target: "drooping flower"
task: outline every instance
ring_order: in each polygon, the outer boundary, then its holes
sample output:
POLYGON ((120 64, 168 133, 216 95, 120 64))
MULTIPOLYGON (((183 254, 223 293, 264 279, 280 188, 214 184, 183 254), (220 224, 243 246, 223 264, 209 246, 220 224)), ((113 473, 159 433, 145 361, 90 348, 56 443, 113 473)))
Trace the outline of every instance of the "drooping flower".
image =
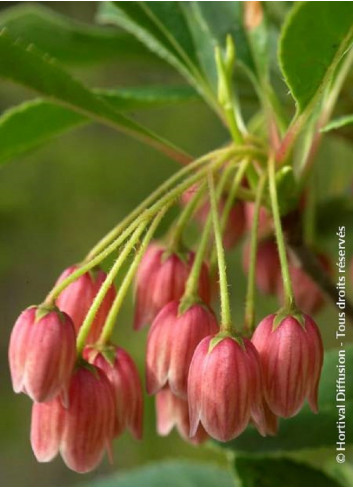
MULTIPOLYGON (((72 319, 75 326, 76 332, 78 332, 101 286, 105 280, 107 275, 103 270, 97 268, 82 275, 62 291, 56 302, 58 307, 69 315, 72 319)), ((113 284, 109 289, 99 309, 98 310, 86 341, 88 344, 96 342, 99 337, 116 294, 113 284)), ((66 269, 57 280, 57 284, 61 282, 77 270, 78 266, 74 265, 66 269)))
MULTIPOLYGON (((135 309, 134 328, 139 329, 152 322, 161 309, 170 302, 176 300, 180 300, 184 293, 186 282, 190 272, 195 255, 191 252, 181 255, 174 253, 170 253, 163 247, 157 244, 151 244, 144 256, 139 267, 136 277, 135 300, 135 309)), ((204 264, 200 273, 199 286, 199 294, 202 300, 208 305, 210 301, 210 281, 206 264, 204 264)))
POLYGON ((138 372, 134 362, 128 353, 120 347, 111 345, 100 351, 92 347, 86 347, 84 351, 84 356, 89 362, 103 370, 113 387, 115 395, 116 412, 115 433, 115 437, 119 436, 127 427, 136 439, 142 439, 143 419, 143 398, 142 387, 138 372))
POLYGON ((250 421, 251 411, 255 397, 254 390, 257 386, 257 380, 255 383, 255 370, 252 363, 253 359, 249 358, 248 350, 251 348, 249 340, 239 340, 229 336, 209 336, 203 339, 196 349, 190 366, 188 382, 188 398, 190 413, 190 436, 194 436, 200 424, 210 436, 220 441, 229 441, 242 433, 250 421))
POLYGON ((65 395, 76 358, 75 332, 73 324, 69 316, 55 308, 51 308, 44 306, 32 306, 22 312, 15 324, 11 334, 9 349, 9 362, 13 388, 16 393, 23 392, 29 395, 34 401, 41 402, 47 401, 61 393, 65 395))
POLYGON ((202 443, 208 439, 208 435, 200 424, 194 436, 190 437, 189 407, 187 400, 179 398, 173 394, 171 390, 167 387, 165 387, 157 393, 155 399, 157 422, 157 431, 160 436, 167 436, 172 430, 175 427, 182 438, 190 443, 197 445, 202 443))
POLYGON ((32 410, 31 437, 31 443, 34 454, 39 462, 49 462, 60 453, 66 465, 72 470, 82 473, 93 470, 102 459, 105 449, 110 450, 110 445, 114 435, 115 421, 115 403, 113 389, 104 372, 93 366, 80 366, 72 377, 69 390, 68 406, 64 407, 59 397, 54 399, 47 403, 34 403, 32 410))
POLYGON ((155 319, 149 332, 147 343, 146 364, 146 378, 147 390, 148 394, 154 394, 167 385, 176 396, 186 399, 187 394, 187 382, 190 363, 195 349, 203 338, 218 331, 218 323, 212 311, 205 305, 196 303, 183 312, 179 312, 179 301, 172 301, 163 308, 155 319))
POLYGON ((317 413, 318 407, 317 403, 318 387, 323 359, 323 347, 320 332, 314 321, 307 315, 303 314, 304 322, 303 326, 295 317, 289 315, 281 320, 279 326, 274 323, 276 315, 272 314, 263 319, 255 330, 252 341, 259 353, 263 370, 264 388, 265 398, 269 408, 275 415, 287 418, 294 416, 301 408, 306 397, 312 410, 317 413))

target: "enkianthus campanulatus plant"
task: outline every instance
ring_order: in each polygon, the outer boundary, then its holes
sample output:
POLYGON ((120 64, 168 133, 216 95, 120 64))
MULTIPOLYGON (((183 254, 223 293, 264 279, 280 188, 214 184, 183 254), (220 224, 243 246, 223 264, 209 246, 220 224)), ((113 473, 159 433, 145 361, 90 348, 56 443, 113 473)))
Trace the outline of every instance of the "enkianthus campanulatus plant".
MULTIPOLYGON (((188 163, 161 185, 94 246, 81 261, 65 269, 40 305, 28 307, 18 318, 12 332, 9 349, 9 360, 14 391, 28 394, 33 401, 31 441, 35 457, 42 462, 49 462, 59 453, 68 467, 81 473, 97 467, 106 449, 110 454, 112 441, 127 429, 139 440, 143 433, 143 403, 142 386, 136 366, 129 353, 112 342, 112 334, 119 324, 119 313, 133 287, 135 308, 131 334, 139 334, 140 328, 149 327, 146 356, 146 391, 156 399, 157 432, 165 437, 175 426, 183 438, 195 445, 212 438, 223 443, 236 438, 252 423, 262 436, 276 436, 280 419, 295 416, 307 400, 313 412, 318 411, 318 389, 323 359, 323 347, 319 329, 311 315, 322 307, 324 297, 318 285, 299 264, 291 247, 290 236, 293 222, 303 213, 309 245, 313 242, 313 214, 305 183, 312 156, 294 173, 293 150, 308 121, 303 114, 286 126, 268 80, 263 80, 258 87, 265 133, 254 130, 255 124, 245 123, 234 80, 237 53, 232 36, 227 35, 224 46, 216 46, 217 91, 211 96, 207 86, 202 87, 228 131, 228 141, 222 146, 188 163), (242 322, 235 324, 231 309, 230 284, 237 295, 237 271, 227 269, 227 253, 243 242, 243 265, 248 280, 242 322), (256 327, 256 290, 263 294, 276 295, 280 303, 279 310, 264 318, 256 327), (165 236, 157 240, 155 236, 161 222, 175 206, 179 211, 165 236), (189 230, 194 224, 200 236, 190 245, 189 230), (110 256, 114 264, 104 272, 104 262, 110 256)), ((253 2, 256 7, 248 6, 245 26, 248 36, 261 20, 261 2, 253 2)), ((330 273, 330 263, 326 256, 314 251, 324 268, 330 273)), ((338 87, 329 96, 331 112, 338 87)), ((342 84, 342 78, 337 75, 333 83, 342 84)), ((340 66, 347 72, 344 60, 340 66)))

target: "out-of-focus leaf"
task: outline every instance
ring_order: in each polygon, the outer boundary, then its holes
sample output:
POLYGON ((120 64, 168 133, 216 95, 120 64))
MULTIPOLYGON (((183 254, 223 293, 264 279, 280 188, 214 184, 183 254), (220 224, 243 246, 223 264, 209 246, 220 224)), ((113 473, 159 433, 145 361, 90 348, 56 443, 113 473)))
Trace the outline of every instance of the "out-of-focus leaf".
POLYGON ((321 129, 321 132, 328 132, 348 125, 352 125, 353 123, 353 116, 352 114, 350 115, 346 115, 331 121, 325 126, 321 129))
POLYGON ((194 77, 195 71, 198 71, 198 62, 195 50, 188 26, 184 17, 183 12, 178 2, 102 2, 99 6, 97 18, 101 23, 112 23, 131 33, 153 52, 168 62, 184 75, 189 81, 194 82, 194 77))
POLYGON ((49 56, 40 52, 34 46, 27 46, 17 41, 15 41, 2 30, 0 37, 0 77, 8 79, 34 90, 51 100, 82 115, 124 132, 162 151, 170 157, 183 163, 190 161, 188 157, 173 146, 151 131, 130 119, 118 111, 105 100, 72 77, 64 70, 49 56))
POLYGON ((239 456, 235 458, 235 467, 236 475, 241 482, 242 487, 300 487, 304 484, 308 487, 338 487, 342 485, 337 481, 323 472, 308 465, 294 461, 288 458, 252 457, 239 456))
POLYGON ((72 64, 82 64, 95 63, 109 59, 124 59, 145 56, 150 57, 149 52, 138 42, 133 38, 125 33, 110 29, 85 24, 59 14, 40 5, 27 5, 21 4, 0 12, 0 27, 6 27, 11 36, 35 44, 38 48, 54 57, 63 63, 72 64))
POLYGON ((283 28, 280 41, 279 60, 284 77, 296 102, 298 113, 302 113, 308 105, 319 97, 330 82, 336 68, 342 57, 351 44, 353 35, 353 10, 349 2, 297 2, 288 17, 283 28))
POLYGON ((121 472, 109 477, 94 481, 88 485, 95 487, 168 487, 174 486, 179 487, 225 487, 234 485, 233 478, 229 472, 214 465, 210 464, 204 464, 181 461, 160 462, 126 472, 121 472))
MULTIPOLYGON (((6 111, 0 116, 0 139, 2 143, 0 147, 0 164, 27 151, 35 148, 45 143, 54 137, 74 127, 91 122, 88 118, 65 107, 40 99, 36 99, 21 104, 6 111)), ((116 90, 95 90, 99 95, 118 111, 149 109, 196 99, 196 93, 191 87, 185 86, 176 87, 168 86, 166 87, 147 87, 116 90)))
MULTIPOLYGON (((329 446, 334 447, 337 440, 337 426, 338 414, 336 404, 336 389, 338 354, 338 350, 331 350, 325 354, 323 370, 321 376, 319 395, 319 414, 313 414, 306 405, 295 417, 288 419, 281 419, 279 433, 273 437, 261 437, 255 428, 250 427, 239 437, 220 446, 235 451, 250 452, 294 451, 302 449, 329 446)), ((353 407, 353 384, 346 382, 346 413, 352 412, 353 407)), ((345 351, 346 359, 346 365, 353 365, 353 345, 347 345, 345 351)), ((346 426, 346 440, 353 440, 353 425, 347 421, 346 426)))

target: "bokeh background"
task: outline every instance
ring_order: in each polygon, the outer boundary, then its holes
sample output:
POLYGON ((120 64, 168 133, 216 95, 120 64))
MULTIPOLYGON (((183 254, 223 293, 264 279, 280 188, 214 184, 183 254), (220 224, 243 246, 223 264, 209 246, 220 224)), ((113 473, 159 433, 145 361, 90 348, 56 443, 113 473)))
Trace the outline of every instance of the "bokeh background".
MULTIPOLYGON (((28 486, 88 484, 100 475, 165 458, 177 457, 212 460, 221 465, 226 465, 225 455, 208 447, 195 448, 182 441, 174 433, 167 438, 159 438, 155 432, 154 400, 145 397, 145 430, 143 442, 135 442, 128 433, 115 442, 115 461, 112 467, 105 461, 95 473, 82 476, 69 471, 59 458, 50 464, 38 464, 31 451, 29 436, 31 402, 23 395, 15 396, 11 389, 7 360, 7 350, 10 331, 17 316, 28 305, 41 302, 61 271, 73 263, 78 262, 101 237, 165 179, 178 169, 177 165, 155 151, 105 127, 92 124, 59 137, 44 147, 10 162, 1 168, 0 191, 0 309, 1 318, 0 357, 0 485, 5 486, 28 486)), ((201 102, 193 102, 133 114, 141 121, 192 154, 199 155, 224 143, 227 134, 208 108, 201 102)), ((165 64, 151 58, 120 62, 114 61, 97 66, 71 69, 74 74, 90 86, 109 87, 124 87, 148 84, 181 83, 177 75, 165 64)), ((131 293, 119 318, 115 335, 116 340, 131 352, 143 376, 146 331, 136 333, 132 331, 132 298, 131 293)), ((229 274, 234 318, 240 321, 245 293, 245 280, 240 264, 240 247, 229 254, 229 274)), ((78 19, 93 22, 96 2, 40 2, 45 6, 78 19)), ((319 156, 325 165, 328 161, 347 165, 352 155, 350 144, 338 138, 325 144, 319 156)), ((317 317, 327 348, 335 347, 336 313, 332 305, 328 305, 317 317)), ((31 96, 28 92, 2 80, 0 86, 0 105, 1 111, 31 96)), ((259 297, 258 318, 272 312, 277 306, 276 299, 259 297)), ((334 256, 336 227, 320 245, 334 256)), ((244 99, 245 110, 250 116, 253 110, 252 102, 244 99)), ((17 2, 0 2, 0 16, 4 10, 17 2)), ((343 188, 337 183, 337 196, 343 188)))

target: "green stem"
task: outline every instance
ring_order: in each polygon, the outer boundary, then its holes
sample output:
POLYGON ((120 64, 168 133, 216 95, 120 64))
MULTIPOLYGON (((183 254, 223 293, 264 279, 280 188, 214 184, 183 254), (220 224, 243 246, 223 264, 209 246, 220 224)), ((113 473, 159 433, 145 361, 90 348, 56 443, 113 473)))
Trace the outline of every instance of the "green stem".
MULTIPOLYGON (((120 245, 123 243, 140 222, 145 221, 147 217, 152 217, 163 207, 178 197, 188 188, 206 175, 209 168, 205 168, 185 180, 171 191, 158 200, 153 206, 146 210, 145 208, 141 209, 141 205, 137 208, 142 212, 133 219, 130 217, 136 215, 136 209, 125 219, 122 222, 114 231, 118 230, 122 233, 113 242, 107 240, 106 248, 87 262, 82 265, 82 266, 60 283, 55 286, 48 295, 45 301, 47 304, 52 303, 65 288, 76 280, 82 275, 97 265, 102 261, 120 245), (126 229, 123 228, 130 223, 126 229)), ((231 155, 233 151, 229 150, 224 157, 212 164, 212 167, 217 168, 223 164, 231 155)))
MULTIPOLYGON (((192 303, 200 299, 198 291, 199 289, 199 279, 210 236, 212 223, 212 213, 209 213, 206 223, 204 227, 194 260, 186 285, 180 308, 183 313, 192 303)), ((218 201, 223 191, 231 173, 234 168, 231 164, 222 174, 217 188, 216 195, 217 202, 218 201)))
POLYGON ((217 253, 220 287, 221 309, 221 324, 220 329, 222 333, 228 334, 232 334, 233 330, 232 324, 227 280, 225 256, 222 240, 219 218, 217 208, 217 203, 213 175, 211 171, 208 172, 208 180, 211 205, 211 212, 217 253))
POLYGON ((248 279, 245 312, 245 327, 247 331, 252 332, 255 324, 255 306, 254 308, 255 286, 256 263, 257 259, 258 231, 260 209, 261 205, 267 177, 265 172, 260 179, 256 197, 253 220, 251 230, 250 252, 249 263, 248 279))
POLYGON ((165 182, 160 186, 140 204, 120 223, 114 228, 104 237, 100 240, 88 254, 86 259, 89 260, 99 253, 115 239, 124 229, 128 225, 137 217, 161 195, 166 192, 175 185, 178 180, 186 176, 187 174, 196 170, 201 166, 213 159, 217 158, 223 154, 239 156, 245 156, 261 158, 265 156, 265 152, 250 146, 244 146, 240 148, 227 148, 211 152, 196 160, 173 175, 165 182))
POLYGON ((147 247, 153 236, 161 220, 168 209, 166 206, 164 209, 160 210, 158 214, 154 219, 151 225, 142 241, 141 245, 131 265, 120 286, 113 304, 110 310, 100 337, 98 343, 103 344, 107 343, 112 335, 116 319, 124 299, 127 293, 136 272, 138 266, 145 252, 147 247))
POLYGON ((131 252, 145 228, 145 223, 141 223, 137 228, 126 245, 114 264, 101 287, 92 304, 80 328, 77 338, 77 352, 80 356, 84 347, 92 325, 98 311, 98 310, 102 303, 120 268, 131 252))
POLYGON ((282 277, 285 295, 285 308, 291 309, 295 306, 295 302, 286 253, 285 243, 282 229, 278 199, 276 186, 275 171, 275 161, 273 157, 270 157, 268 164, 269 170, 269 186, 272 210, 273 217, 278 250, 279 254, 282 277))
POLYGON ((171 249, 179 249, 182 239, 182 235, 186 226, 190 220, 191 217, 200 202, 202 196, 206 187, 206 183, 202 183, 195 191, 190 200, 185 207, 181 213, 172 231, 171 240, 171 249))
POLYGON ((125 229, 120 236, 99 254, 76 270, 65 279, 53 288, 48 295, 45 301, 48 304, 52 304, 62 291, 81 276, 99 264, 121 245, 130 235, 134 231, 136 227, 143 223, 146 227, 149 217, 151 217, 151 213, 147 210, 142 214, 125 229))

